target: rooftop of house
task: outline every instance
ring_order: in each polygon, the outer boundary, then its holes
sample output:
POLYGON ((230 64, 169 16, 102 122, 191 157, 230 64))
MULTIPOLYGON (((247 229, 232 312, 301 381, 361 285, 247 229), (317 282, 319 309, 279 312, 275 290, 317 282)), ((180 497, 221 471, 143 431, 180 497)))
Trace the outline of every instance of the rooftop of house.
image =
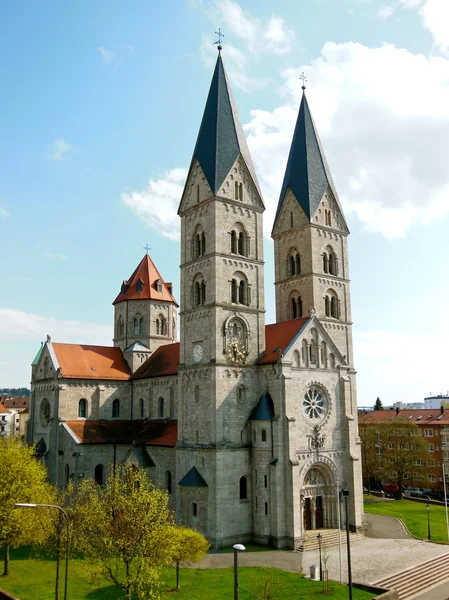
POLYGON ((28 407, 29 401, 29 396, 24 396, 22 397, 4 397, 0 399, 0 403, 6 407, 12 409, 24 409, 28 407))
POLYGON ((402 410, 396 409, 391 409, 387 410, 375 410, 359 416, 359 424, 366 425, 381 423, 387 423, 393 421, 407 421, 415 423, 418 425, 445 425, 449 424, 449 411, 444 409, 442 411, 438 409, 406 409, 402 410))
POLYGON ((84 444, 128 444, 173 447, 176 445, 177 437, 177 421, 161 420, 109 420, 105 421, 101 420, 77 420, 75 421, 68 421, 64 424, 74 438, 77 443, 84 444))
POLYGON ((130 370, 120 348, 116 347, 98 346, 75 344, 53 343, 52 346, 56 356, 60 369, 61 374, 65 378, 128 380, 131 376, 130 370))

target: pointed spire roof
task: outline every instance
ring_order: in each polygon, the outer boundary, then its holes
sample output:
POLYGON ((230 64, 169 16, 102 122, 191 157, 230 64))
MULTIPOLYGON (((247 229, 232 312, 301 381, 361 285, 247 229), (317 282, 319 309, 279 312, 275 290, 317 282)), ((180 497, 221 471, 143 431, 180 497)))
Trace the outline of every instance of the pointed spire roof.
POLYGON ((254 168, 224 67, 220 52, 218 56, 200 128, 191 163, 191 168, 196 157, 213 193, 217 194, 231 168, 241 153, 260 196, 261 194, 254 168))
POLYGON ((327 186, 330 187, 342 215, 343 215, 336 190, 314 121, 311 114, 305 93, 303 93, 284 178, 275 219, 276 223, 288 189, 290 188, 309 220, 312 220, 327 186))
POLYGON ((123 281, 120 292, 114 301, 113 305, 126 300, 134 300, 149 299, 167 302, 172 302, 177 306, 179 306, 171 292, 171 285, 165 282, 148 254, 146 254, 141 261, 129 279, 123 281))

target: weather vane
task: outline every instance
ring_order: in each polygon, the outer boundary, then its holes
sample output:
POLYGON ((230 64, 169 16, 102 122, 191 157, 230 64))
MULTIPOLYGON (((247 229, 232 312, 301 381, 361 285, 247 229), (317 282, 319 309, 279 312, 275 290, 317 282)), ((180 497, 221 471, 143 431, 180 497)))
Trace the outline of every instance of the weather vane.
POLYGON ((215 32, 218 36, 219 39, 215 42, 213 43, 216 44, 217 44, 218 51, 220 52, 222 49, 221 41, 224 36, 221 31, 221 29, 220 27, 217 33, 217 31, 215 32))
POLYGON ((300 80, 301 79, 303 83, 302 88, 303 92, 303 94, 306 88, 305 84, 307 80, 307 79, 305 75, 303 71, 300 76, 300 80))
POLYGON ((146 254, 149 254, 149 250, 151 250, 151 249, 148 245, 148 244, 143 248, 146 252, 146 254))

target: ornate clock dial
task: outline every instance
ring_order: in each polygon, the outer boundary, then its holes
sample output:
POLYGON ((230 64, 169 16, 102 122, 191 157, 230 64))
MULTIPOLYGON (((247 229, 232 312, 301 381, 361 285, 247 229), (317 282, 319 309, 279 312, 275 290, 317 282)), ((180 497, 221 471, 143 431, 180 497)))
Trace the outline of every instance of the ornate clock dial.
POLYGON ((202 358, 203 354, 203 349, 201 344, 195 344, 193 348, 193 359, 195 362, 199 362, 202 358))

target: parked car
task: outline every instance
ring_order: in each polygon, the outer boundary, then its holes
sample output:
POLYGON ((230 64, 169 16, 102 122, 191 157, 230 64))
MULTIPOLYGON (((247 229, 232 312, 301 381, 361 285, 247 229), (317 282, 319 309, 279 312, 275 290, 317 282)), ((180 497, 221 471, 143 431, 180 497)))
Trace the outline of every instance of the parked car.
POLYGON ((397 484, 393 484, 389 483, 390 484, 385 484, 382 486, 382 490, 387 494, 395 494, 395 493, 399 492, 399 487, 397 484))
POLYGON ((417 487, 409 487, 407 486, 404 491, 404 495, 406 496, 411 492, 421 493, 425 493, 425 491, 423 488, 417 487))

